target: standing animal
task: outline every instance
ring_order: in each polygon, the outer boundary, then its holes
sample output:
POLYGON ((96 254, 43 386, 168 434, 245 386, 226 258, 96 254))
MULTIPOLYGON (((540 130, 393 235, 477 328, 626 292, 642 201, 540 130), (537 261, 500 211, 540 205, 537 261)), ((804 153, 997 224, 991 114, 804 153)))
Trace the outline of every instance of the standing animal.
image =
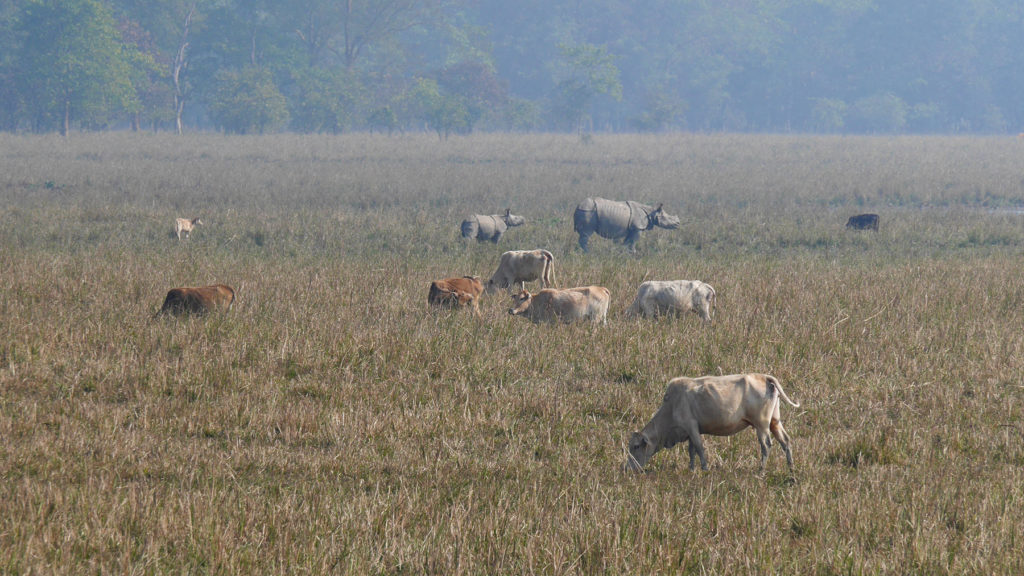
POLYGON ((610 290, 599 285, 565 289, 542 289, 534 295, 525 290, 513 296, 513 305, 509 312, 512 316, 521 315, 536 323, 561 321, 565 323, 586 320, 596 323, 606 324, 607 311, 610 300, 610 290))
POLYGON ((878 214, 868 213, 852 216, 849 218, 845 227, 857 230, 869 230, 878 231, 879 223, 879 218, 878 214))
POLYGON ((508 208, 503 215, 473 215, 464 220, 461 225, 462 239, 475 239, 481 242, 489 240, 496 244, 509 227, 522 226, 526 220, 521 216, 513 215, 508 208))
POLYGON ((164 314, 180 315, 189 313, 202 314, 212 311, 221 311, 226 312, 231 309, 235 296, 234 290, 229 286, 220 284, 210 286, 173 288, 169 291, 157 316, 164 314))
POLYGON ((525 282, 539 279, 542 288, 553 286, 553 254, 546 250, 539 249, 527 251, 507 251, 501 255, 498 267, 485 286, 488 293, 501 289, 509 288, 515 284, 520 284, 519 290, 525 290, 525 282))
POLYGON ((175 222, 175 232, 178 240, 180 241, 182 237, 182 233, 184 232, 186 238, 190 240, 190 234, 196 225, 203 225, 199 217, 193 219, 177 218, 175 222))
POLYGON ((626 311, 626 316, 647 316, 654 317, 664 314, 680 314, 690 311, 699 315, 704 322, 710 324, 716 300, 716 294, 712 286, 700 281, 674 280, 670 281, 647 281, 642 283, 632 304, 626 311))
POLYGON ((579 244, 584 252, 588 252, 588 241, 590 236, 595 233, 605 238, 616 240, 621 239, 630 251, 634 251, 636 242, 643 231, 652 229, 656 226, 667 229, 677 229, 681 223, 679 217, 664 212, 662 203, 655 207, 632 201, 614 201, 601 198, 588 198, 578 204, 574 214, 574 229, 579 236, 579 244))
POLYGON ((484 291, 484 287, 477 276, 465 276, 457 278, 449 278, 432 282, 428 294, 428 305, 455 308, 467 306, 471 308, 476 315, 480 315, 478 301, 484 291))
POLYGON ((670 448, 680 442, 689 441, 690 470, 695 469, 695 457, 699 456, 702 469, 708 470, 702 435, 731 436, 751 426, 755 429, 761 453, 760 470, 764 471, 772 436, 779 442, 785 453, 789 467, 793 466, 790 439, 782 425, 780 414, 780 398, 795 407, 800 406, 788 398, 777 379, 767 374, 739 374, 726 376, 706 376, 694 379, 682 377, 669 381, 661 406, 642 430, 633 434, 629 442, 626 469, 640 471, 653 455, 663 448, 670 448))

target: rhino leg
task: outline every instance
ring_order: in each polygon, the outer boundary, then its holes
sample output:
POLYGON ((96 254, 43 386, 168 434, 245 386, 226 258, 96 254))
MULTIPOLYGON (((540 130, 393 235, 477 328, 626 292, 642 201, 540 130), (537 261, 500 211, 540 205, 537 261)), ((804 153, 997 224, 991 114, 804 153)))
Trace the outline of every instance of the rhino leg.
POLYGON ((502 232, 496 232, 490 239, 491 243, 497 244, 502 236, 502 232))
POLYGON ((639 238, 640 234, 640 231, 636 229, 631 229, 627 234, 622 243, 627 247, 630 252, 635 252, 635 244, 639 238))
POLYGON ((588 253, 588 246, 589 234, 585 234, 581 232, 579 235, 579 244, 584 253, 588 253))

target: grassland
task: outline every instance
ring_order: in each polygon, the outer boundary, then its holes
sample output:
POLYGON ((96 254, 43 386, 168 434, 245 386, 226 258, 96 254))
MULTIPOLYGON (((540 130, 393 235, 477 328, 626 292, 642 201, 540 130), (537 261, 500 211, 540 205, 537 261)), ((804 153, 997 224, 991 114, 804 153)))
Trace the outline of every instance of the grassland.
POLYGON ((1 573, 694 574, 1024 574, 1024 214, 1024 144, 1009 138, 870 138, 758 136, 598 136, 586 145, 569 136, 475 136, 440 142, 430 136, 254 137, 76 134, 70 139, 0 135, 0 569, 1 573), (802 408, 782 410, 798 467, 790 474, 777 447, 765 475, 758 475, 754 433, 707 439, 712 471, 690 473, 684 446, 657 454, 645 475, 621 473, 623 442, 657 409, 665 383, 673 376, 756 371, 773 373, 802 408), (489 276, 502 250, 538 247, 554 252, 558 285, 602 284, 614 295, 607 326, 534 326, 506 314, 506 296, 485 299, 483 320, 425 309, 428 281, 461 273, 489 276), (660 202, 683 218, 680 230, 645 233, 634 256, 596 236, 586 256, 576 249, 571 210, 586 195, 660 202), (715 326, 705 329, 695 317, 638 322, 620 316, 644 278, 705 280, 719 292, 715 326), (229 315, 197 319, 152 319, 169 287, 219 282, 234 285, 239 298, 229 315), (468 212, 496 213, 508 206, 529 219, 496 246, 459 243, 458 224, 468 212), (865 210, 883 214, 880 233, 855 233, 842 228, 847 216, 865 210), (187 243, 172 239, 173 218, 199 215, 204 223, 187 243))

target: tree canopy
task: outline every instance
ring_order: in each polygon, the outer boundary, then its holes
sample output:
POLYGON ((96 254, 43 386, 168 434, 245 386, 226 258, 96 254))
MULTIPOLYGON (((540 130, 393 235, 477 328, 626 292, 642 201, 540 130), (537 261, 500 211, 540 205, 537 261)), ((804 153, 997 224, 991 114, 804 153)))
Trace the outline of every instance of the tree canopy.
POLYGON ((1024 85, 1024 6, 1016 0, 722 0, 577 1, 563 0, 219 0, 0 0, 0 129, 38 132, 131 127, 174 130, 341 132, 349 130, 432 130, 440 136, 477 130, 722 131, 860 133, 1016 133, 1024 130, 1024 101, 1017 97, 1024 85))

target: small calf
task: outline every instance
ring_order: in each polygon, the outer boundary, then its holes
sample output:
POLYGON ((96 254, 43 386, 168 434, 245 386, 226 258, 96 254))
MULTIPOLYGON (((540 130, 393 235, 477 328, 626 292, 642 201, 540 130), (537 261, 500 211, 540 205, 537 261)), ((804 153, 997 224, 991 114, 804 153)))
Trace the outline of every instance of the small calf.
POLYGON ((231 309, 235 296, 234 290, 229 286, 220 284, 210 286, 173 288, 169 291, 161 308, 155 316, 169 313, 173 315, 192 314, 204 314, 208 312, 220 310, 226 312, 231 309))
POLYGON ((471 308, 476 315, 480 315, 478 300, 485 289, 477 276, 465 276, 460 278, 449 278, 432 282, 428 294, 428 305, 455 308, 467 306, 471 308))
POLYGON ((640 471, 655 453, 664 448, 670 448, 680 442, 689 441, 690 470, 695 469, 695 458, 699 456, 702 470, 708 469, 701 435, 730 436, 750 427, 755 429, 761 452, 760 470, 764 471, 772 436, 778 440, 786 455, 788 466, 792 469, 793 463, 789 437, 782 425, 780 414, 780 398, 795 407, 799 406, 788 398, 777 379, 766 374, 738 374, 726 376, 706 376, 694 379, 682 377, 671 380, 668 384, 662 405, 643 429, 633 434, 628 444, 628 459, 625 468, 640 471))
POLYGON ((193 219, 177 218, 175 222, 175 232, 178 240, 182 240, 182 233, 184 233, 186 238, 190 240, 190 234, 196 225, 202 225, 201 218, 197 217, 193 219))

